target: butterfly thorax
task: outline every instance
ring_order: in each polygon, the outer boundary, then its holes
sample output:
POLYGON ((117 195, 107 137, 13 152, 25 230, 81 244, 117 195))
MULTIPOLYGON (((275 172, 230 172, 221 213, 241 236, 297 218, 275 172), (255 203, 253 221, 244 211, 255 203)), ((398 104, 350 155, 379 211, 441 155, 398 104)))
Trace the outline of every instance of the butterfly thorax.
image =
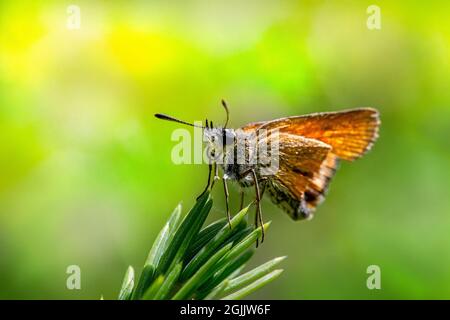
POLYGON ((221 166, 224 173, 224 179, 228 179, 237 181, 243 186, 250 186, 254 184, 253 174, 249 171, 257 166, 253 162, 256 152, 251 146, 249 135, 239 130, 219 128, 209 128, 204 130, 204 140, 206 143, 206 150, 209 160, 221 166))
POLYGON ((261 177, 258 169, 259 168, 257 147, 253 140, 254 138, 238 129, 233 131, 234 133, 233 145, 225 145, 224 152, 224 159, 221 165, 224 172, 224 178, 236 181, 243 187, 248 187, 253 186, 255 182, 252 170, 260 181, 261 177))

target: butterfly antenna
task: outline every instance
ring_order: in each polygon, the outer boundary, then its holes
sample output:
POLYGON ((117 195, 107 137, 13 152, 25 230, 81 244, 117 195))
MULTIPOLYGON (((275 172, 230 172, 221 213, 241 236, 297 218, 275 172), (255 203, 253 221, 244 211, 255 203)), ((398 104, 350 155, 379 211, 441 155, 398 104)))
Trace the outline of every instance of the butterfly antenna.
POLYGON ((155 117, 159 119, 170 121, 186 125, 194 127, 203 128, 205 127, 201 126, 200 126, 183 121, 169 116, 168 115, 160 114, 155 114, 155 117))
POLYGON ((224 125, 224 128, 226 128, 229 120, 229 110, 226 103, 224 99, 221 100, 222 105, 224 108, 226 112, 226 121, 224 125))

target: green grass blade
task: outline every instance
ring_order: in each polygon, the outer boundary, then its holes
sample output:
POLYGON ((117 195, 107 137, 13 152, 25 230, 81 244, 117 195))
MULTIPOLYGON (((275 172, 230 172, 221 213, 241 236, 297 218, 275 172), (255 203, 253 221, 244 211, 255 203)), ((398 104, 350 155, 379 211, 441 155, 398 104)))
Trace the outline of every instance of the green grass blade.
POLYGON ((170 292, 175 285, 178 279, 182 269, 182 265, 183 264, 179 263, 170 271, 159 289, 155 295, 153 300, 161 300, 165 299, 169 296, 170 292))
MULTIPOLYGON (((254 230, 254 228, 249 226, 244 229, 237 230, 234 234, 225 241, 225 243, 233 243, 233 245, 235 245, 239 243, 241 241, 247 236, 254 230)), ((245 227, 245 225, 242 225, 242 227, 245 227)))
POLYGON ((241 299, 274 280, 275 279, 281 274, 283 270, 281 269, 277 269, 262 277, 245 287, 237 291, 222 298, 222 300, 237 300, 241 299))
POLYGON ((156 294, 162 285, 164 281, 164 276, 160 275, 155 280, 145 292, 142 299, 145 300, 153 300, 156 294))
POLYGON ((216 287, 205 297, 201 300, 214 300, 221 296, 224 290, 228 285, 229 284, 228 280, 225 280, 216 287))
POLYGON ((203 264, 195 274, 187 280, 177 293, 173 296, 172 300, 177 300, 188 299, 198 287, 216 271, 214 267, 219 260, 231 249, 232 245, 231 243, 222 248, 216 253, 204 264, 203 264))
POLYGON ((233 217, 231 221, 231 229, 229 224, 224 225, 222 228, 211 241, 206 244, 194 257, 188 264, 184 270, 181 276, 182 281, 192 276, 195 272, 230 236, 236 231, 236 227, 241 223, 248 212, 249 207, 246 207, 233 217))
POLYGON ((174 235, 177 228, 181 221, 181 205, 178 205, 174 210, 170 216, 166 223, 159 233, 155 240, 146 260, 142 272, 135 290, 133 293, 132 299, 140 299, 145 291, 153 280, 153 276, 155 275, 156 266, 157 266, 163 254, 166 250, 174 235))
POLYGON ((129 300, 133 292, 134 286, 134 269, 130 266, 129 266, 125 274, 121 289, 118 298, 120 300, 129 300))
POLYGON ((233 279, 229 280, 229 285, 224 289, 223 294, 227 294, 231 292, 236 291, 246 286, 256 280, 264 276, 275 269, 276 266, 286 258, 285 256, 283 257, 279 257, 269 261, 233 279))
POLYGON ((209 242, 211 241, 227 222, 226 217, 216 221, 201 230, 198 235, 193 241, 186 254, 184 260, 187 264, 198 252, 202 248, 209 242))
POLYGON ((241 274, 241 272, 245 267, 246 266, 244 263, 243 265, 230 274, 231 275, 227 278, 232 279, 236 277, 241 274))
POLYGON ((185 217, 176 231, 174 236, 161 258, 157 270, 159 274, 163 274, 172 266, 178 263, 182 258, 186 252, 192 240, 198 233, 212 207, 212 201, 208 192, 198 200, 194 206, 185 217))
POLYGON ((134 290, 131 298, 134 300, 139 299, 143 296, 142 295, 149 286, 153 280, 155 272, 155 270, 154 266, 149 264, 150 265, 145 265, 142 271, 137 285, 135 290, 134 290))
POLYGON ((144 267, 136 287, 136 290, 133 292, 132 299, 140 299, 145 291, 149 286, 152 281, 155 274, 156 269, 161 257, 166 250, 169 244, 174 236, 176 230, 181 221, 181 205, 179 204, 173 211, 165 225, 160 232, 155 240, 144 265, 144 267))
MULTIPOLYGON (((283 258, 276 258, 242 275, 239 275, 245 264, 251 257, 254 252, 250 248, 261 235, 262 227, 255 229, 247 225, 248 207, 240 211, 231 221, 231 229, 226 219, 221 219, 203 228, 202 227, 212 207, 212 200, 208 191, 199 199, 186 215, 182 215, 180 205, 175 208, 165 225, 159 233, 148 255, 139 279, 136 284, 133 267, 129 267, 126 272, 118 298, 123 300, 136 299, 146 299, 159 300, 171 298, 176 299, 215 299, 225 296, 225 299, 239 299, 250 293, 279 276, 282 270, 273 270, 283 258)), ((268 229, 270 221, 263 228, 268 229)))
POLYGON ((235 275, 236 270, 240 270, 243 265, 253 256, 254 252, 253 250, 248 250, 242 254, 242 255, 226 264, 219 269, 213 276, 212 278, 207 281, 199 290, 198 298, 201 299, 206 296, 211 290, 215 290, 216 287, 222 285, 223 281, 229 279, 233 275, 235 275))
POLYGON ((179 204, 174 210, 163 228, 158 235, 151 249, 146 261, 145 265, 151 264, 157 268, 160 259, 169 244, 174 236, 175 232, 180 224, 182 215, 181 212, 181 205, 179 204))
MULTIPOLYGON (((257 238, 260 238, 262 232, 261 227, 257 227, 259 228, 255 229, 247 236, 238 243, 222 258, 221 263, 222 264, 228 263, 230 261, 234 259, 244 252, 246 250, 254 243, 255 243, 257 238)), ((267 230, 269 227, 271 222, 270 221, 265 224, 264 225, 264 230, 267 230)))

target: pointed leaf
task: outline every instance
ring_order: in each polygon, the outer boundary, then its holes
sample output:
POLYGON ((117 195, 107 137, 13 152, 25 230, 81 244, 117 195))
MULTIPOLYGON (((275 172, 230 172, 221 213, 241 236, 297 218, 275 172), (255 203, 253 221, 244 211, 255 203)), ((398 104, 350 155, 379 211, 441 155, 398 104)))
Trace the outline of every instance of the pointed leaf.
MULTIPOLYGON (((255 229, 247 236, 238 243, 221 259, 221 263, 227 263, 235 258, 241 254, 246 250, 254 243, 256 242, 256 239, 260 237, 262 232, 261 227, 257 227, 259 228, 255 229)), ((265 224, 264 225, 264 230, 267 230, 269 227, 271 222, 270 221, 265 224)))
POLYGON ((228 285, 228 280, 225 280, 221 283, 210 292, 203 300, 214 300, 218 298, 223 292, 224 290, 228 285))
POLYGON ((203 265, 199 269, 191 278, 189 278, 176 294, 173 296, 172 300, 177 300, 188 299, 197 288, 209 277, 208 274, 214 272, 214 267, 217 262, 231 249, 232 244, 228 244, 222 248, 216 253, 203 265))
POLYGON ((145 265, 142 271, 137 286, 136 284, 136 288, 133 292, 132 297, 133 300, 140 299, 145 291, 149 287, 153 280, 155 272, 155 268, 151 265, 145 265))
POLYGON ((285 256, 283 257, 279 257, 269 261, 229 281, 229 285, 225 288, 223 293, 226 294, 240 289, 251 283, 274 270, 277 265, 287 257, 285 256))
POLYGON ((119 295, 118 299, 121 300, 129 300, 132 294, 134 287, 134 269, 130 266, 129 266, 126 272, 119 295))
POLYGON ((200 288, 200 292, 198 295, 199 299, 201 299, 217 286, 219 286, 224 280, 228 279, 248 261, 252 256, 254 252, 253 249, 245 252, 240 256, 227 264, 223 266, 200 288))
POLYGON ((161 257, 157 272, 161 274, 165 273, 170 267, 178 263, 183 257, 192 240, 198 233, 212 207, 212 201, 208 192, 198 200, 194 206, 185 217, 176 231, 174 237, 161 257))
POLYGON ((216 250, 222 244, 230 237, 247 214, 249 207, 246 207, 237 214, 231 221, 231 228, 229 224, 224 225, 222 228, 211 241, 206 244, 194 257, 188 264, 183 271, 181 277, 181 281, 188 278, 208 259, 216 250))
POLYGON ((172 289, 175 285, 178 279, 182 269, 182 264, 178 263, 168 274, 161 286, 157 292, 154 297, 154 300, 162 300, 166 299, 172 289))
POLYGON ((145 264, 150 264, 157 267, 160 259, 174 235, 176 230, 181 222, 181 204, 179 204, 174 210, 163 228, 158 235, 151 249, 145 264))
POLYGON ((164 281, 164 276, 160 275, 155 280, 145 292, 142 299, 145 300, 153 300, 154 298, 154 297, 164 281))
POLYGON ((277 269, 266 275, 260 278, 242 289, 223 298, 221 299, 224 300, 237 300, 241 299, 255 291, 265 285, 277 278, 282 272, 284 270, 280 269, 277 269))
POLYGON ((209 242, 211 241, 227 222, 226 217, 216 221, 201 230, 198 235, 193 241, 193 242, 189 248, 187 253, 185 256, 184 260, 187 264, 193 257, 202 248, 209 242))

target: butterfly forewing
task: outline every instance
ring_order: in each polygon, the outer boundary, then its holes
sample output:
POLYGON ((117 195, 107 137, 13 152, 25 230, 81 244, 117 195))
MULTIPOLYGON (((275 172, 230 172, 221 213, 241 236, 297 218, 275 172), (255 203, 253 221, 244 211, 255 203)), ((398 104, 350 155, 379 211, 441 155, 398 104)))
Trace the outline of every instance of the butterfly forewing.
POLYGON ((277 129, 281 132, 285 132, 310 138, 319 140, 328 144, 332 147, 332 152, 337 156, 342 159, 351 161, 362 156, 365 152, 369 150, 378 136, 379 118, 379 114, 377 110, 370 108, 362 108, 345 111, 318 113, 308 115, 283 118, 266 122, 257 129, 277 129))

